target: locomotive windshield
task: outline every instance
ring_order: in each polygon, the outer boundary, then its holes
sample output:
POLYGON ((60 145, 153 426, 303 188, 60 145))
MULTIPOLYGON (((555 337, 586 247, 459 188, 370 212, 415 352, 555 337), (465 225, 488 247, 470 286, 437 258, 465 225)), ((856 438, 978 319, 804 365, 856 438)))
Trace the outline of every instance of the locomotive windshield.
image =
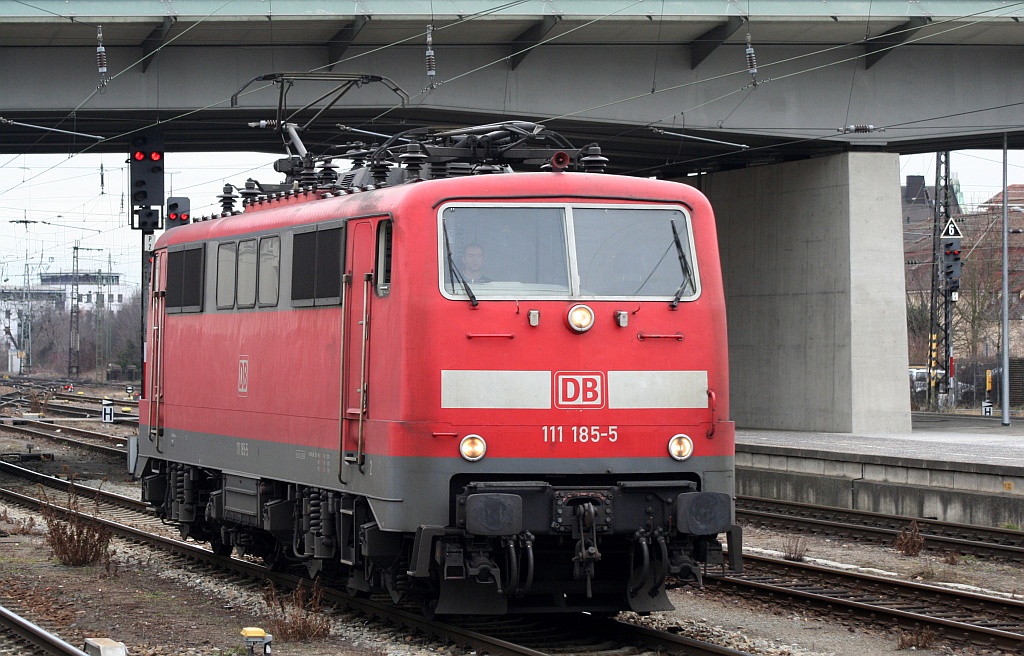
POLYGON ((439 229, 441 287, 447 298, 465 299, 586 298, 633 298, 687 300, 698 296, 699 286, 688 215, 680 208, 625 206, 530 206, 462 205, 443 208, 439 229))

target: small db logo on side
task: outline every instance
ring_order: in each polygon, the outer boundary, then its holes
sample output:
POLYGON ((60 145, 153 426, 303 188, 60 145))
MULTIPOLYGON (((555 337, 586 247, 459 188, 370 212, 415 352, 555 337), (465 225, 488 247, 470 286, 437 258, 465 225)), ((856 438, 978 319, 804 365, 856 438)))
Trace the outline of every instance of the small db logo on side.
POLYGON ((585 408, 600 408, 605 406, 605 391, 604 374, 600 372, 556 372, 554 376, 554 395, 556 408, 578 409, 585 408))
POLYGON ((238 366, 238 395, 243 397, 247 396, 249 380, 249 363, 248 356, 240 356, 238 366))

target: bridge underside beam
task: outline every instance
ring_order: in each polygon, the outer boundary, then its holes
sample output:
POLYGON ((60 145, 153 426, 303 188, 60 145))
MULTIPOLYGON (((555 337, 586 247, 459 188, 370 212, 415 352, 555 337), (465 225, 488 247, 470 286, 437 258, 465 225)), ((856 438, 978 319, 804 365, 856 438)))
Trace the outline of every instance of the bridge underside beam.
POLYGON ((167 36, 177 20, 173 17, 165 17, 160 25, 155 28, 143 41, 142 45, 143 51, 143 57, 141 67, 144 74, 153 62, 160 49, 164 46, 167 40, 167 36))
POLYGON ((706 32, 691 43, 691 70, 693 70, 739 29, 745 22, 743 18, 734 16, 729 18, 727 22, 717 26, 706 32))
POLYGON ((866 47, 865 68, 869 69, 902 43, 906 42, 913 34, 931 21, 926 17, 913 17, 906 22, 867 42, 866 47))
POLYGON ((343 57, 345 53, 352 44, 369 21, 369 17, 363 16, 357 16, 353 21, 348 23, 329 40, 328 45, 329 57, 328 70, 333 71, 334 66, 338 64, 343 57))
POLYGON ((535 23, 512 41, 512 54, 509 59, 509 70, 515 70, 519 65, 534 48, 541 43, 544 38, 555 26, 561 19, 557 16, 545 16, 542 20, 535 23))

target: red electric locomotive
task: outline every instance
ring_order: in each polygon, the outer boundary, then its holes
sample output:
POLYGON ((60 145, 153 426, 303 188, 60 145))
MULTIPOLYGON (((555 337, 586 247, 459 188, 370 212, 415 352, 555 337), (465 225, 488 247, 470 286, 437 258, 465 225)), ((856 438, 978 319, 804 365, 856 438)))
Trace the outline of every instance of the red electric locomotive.
POLYGON ((706 197, 686 184, 602 173, 606 160, 595 145, 577 149, 539 125, 510 122, 442 133, 415 131, 346 155, 355 165, 339 177, 330 160, 304 154, 279 161, 289 189, 264 195, 249 184, 242 212, 232 211, 229 189, 222 215, 166 231, 156 244, 149 300, 146 391, 132 469, 143 480, 143 497, 188 537, 210 542, 215 551, 254 554, 276 565, 303 563, 310 574, 340 580, 353 593, 387 590, 394 599, 419 600, 430 613, 599 612, 666 610, 665 578, 694 579, 727 565, 718 535, 728 538, 728 567, 740 570, 741 539, 733 513, 734 429, 729 417, 726 317, 714 218, 706 197))

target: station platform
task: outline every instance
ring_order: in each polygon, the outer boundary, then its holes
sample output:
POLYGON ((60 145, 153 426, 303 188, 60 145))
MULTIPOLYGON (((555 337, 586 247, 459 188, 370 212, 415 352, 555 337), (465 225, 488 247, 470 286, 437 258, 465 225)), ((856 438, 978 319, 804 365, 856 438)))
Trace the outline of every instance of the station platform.
POLYGON ((949 414, 914 413, 911 433, 882 435, 761 430, 736 428, 736 492, 740 495, 761 497, 986 526, 1024 526, 1024 418, 1011 417, 1009 426, 1002 426, 1000 418, 949 414))

